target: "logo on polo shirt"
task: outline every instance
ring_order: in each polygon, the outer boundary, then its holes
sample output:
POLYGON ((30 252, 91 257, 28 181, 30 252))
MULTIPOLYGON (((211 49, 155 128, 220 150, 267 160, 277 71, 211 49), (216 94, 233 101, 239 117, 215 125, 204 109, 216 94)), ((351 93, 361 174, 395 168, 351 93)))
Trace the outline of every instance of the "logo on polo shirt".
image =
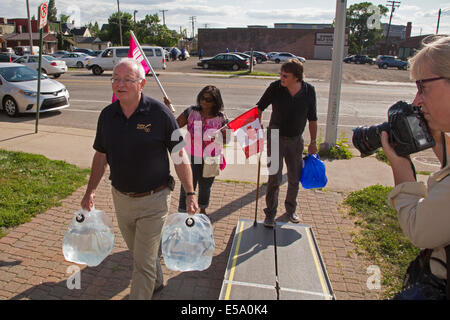
POLYGON ((150 128, 151 124, 137 124, 137 130, 143 130, 148 133, 149 131, 150 133, 150 128))

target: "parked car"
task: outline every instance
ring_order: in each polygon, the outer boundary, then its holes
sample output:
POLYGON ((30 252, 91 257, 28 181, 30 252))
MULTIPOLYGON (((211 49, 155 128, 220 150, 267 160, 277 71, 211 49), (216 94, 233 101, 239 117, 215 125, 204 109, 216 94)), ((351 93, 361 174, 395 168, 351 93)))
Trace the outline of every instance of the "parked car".
POLYGON ((367 64, 365 63, 371 64, 375 64, 376 59, 370 57, 366 55, 350 55, 352 56, 347 56, 343 61, 347 63, 351 63, 352 62, 356 64, 367 64))
POLYGON ((206 69, 212 68, 223 69, 231 69, 234 71, 241 69, 245 69, 249 67, 249 62, 248 60, 237 55, 232 53, 222 53, 210 58, 205 58, 200 60, 197 65, 206 69))
POLYGON ((69 53, 59 58, 60 60, 65 61, 67 66, 70 67, 84 68, 86 63, 87 63, 87 60, 94 57, 86 54, 77 52, 72 52, 74 53, 69 53))
MULTIPOLYGON (((53 75, 54 78, 58 78, 63 73, 67 72, 67 66, 65 62, 51 56, 47 55, 42 55, 41 64, 41 71, 48 75, 53 75)), ((25 65, 33 69, 37 70, 39 66, 38 63, 39 55, 26 55, 13 61, 16 63, 20 63, 25 65)))
POLYGON ((402 60, 395 56, 379 56, 377 59, 376 64, 377 64, 379 68, 387 69, 389 67, 394 67, 399 69, 400 70, 407 70, 408 66, 408 62, 402 60))
MULTIPOLYGON (((253 50, 253 55, 256 59, 257 63, 259 64, 265 61, 267 61, 269 60, 267 56, 264 52, 254 51, 253 50)), ((251 51, 246 51, 243 53, 250 55, 251 55, 251 51)))
POLYGON ((103 50, 94 50, 94 54, 96 54, 93 56, 98 56, 99 54, 103 52, 103 50))
POLYGON ((355 55, 348 55, 350 56, 346 56, 343 60, 343 62, 348 63, 354 62, 353 61, 353 57, 354 59, 355 55))
POLYGON ((77 52, 84 53, 91 56, 96 56, 95 52, 93 50, 89 49, 78 48, 76 49, 75 49, 71 52, 77 52))
POLYGON ((271 52, 267 53, 268 60, 272 60, 272 56, 273 56, 279 53, 280 52, 271 52))
POLYGON ((376 59, 370 57, 366 55, 355 55, 352 61, 353 62, 356 64, 375 64, 376 59))
POLYGON ((13 53, 7 53, 3 52, 1 53, 0 54, 0 62, 11 62, 18 58, 20 58, 21 57, 13 53))
MULTIPOLYGON (((16 63, 0 63, 0 109, 6 112, 8 116, 16 116, 20 113, 36 113, 37 109, 37 86, 38 72, 32 68, 16 63)), ((65 86, 59 82, 51 79, 44 75, 41 76, 40 112, 45 112, 57 110, 69 107, 69 93, 65 86)))
MULTIPOLYGON (((114 66, 123 58, 127 57, 128 53, 129 47, 122 46, 124 47, 110 47, 106 49, 98 56, 87 59, 85 65, 88 70, 92 70, 94 75, 100 75, 106 70, 113 70, 114 66)), ((162 47, 154 46, 142 46, 142 49, 146 55, 154 70, 159 69, 165 69, 166 65, 162 47)))
MULTIPOLYGON (((236 54, 246 59, 248 59, 249 62, 251 57, 251 56, 247 54, 239 52, 234 52, 234 54, 236 54)), ((255 57, 253 57, 253 65, 256 65, 257 62, 255 57)))
POLYGON ((283 62, 289 59, 296 59, 303 63, 307 62, 305 61, 307 60, 303 57, 296 56, 291 53, 283 52, 282 52, 272 56, 272 61, 276 62, 277 63, 283 62))
POLYGON ((39 53, 39 46, 33 46, 32 48, 32 52, 30 52, 30 46, 17 46, 13 48, 13 49, 16 55, 22 56, 27 54, 38 55, 39 53))
POLYGON ((65 50, 59 50, 61 51, 57 51, 52 54, 51 55, 56 58, 58 58, 70 53, 71 52, 69 52, 65 50))
POLYGON ((184 52, 184 57, 181 50, 180 55, 179 53, 178 58, 180 61, 185 60, 190 57, 190 55, 188 51, 188 50, 185 49, 184 52))

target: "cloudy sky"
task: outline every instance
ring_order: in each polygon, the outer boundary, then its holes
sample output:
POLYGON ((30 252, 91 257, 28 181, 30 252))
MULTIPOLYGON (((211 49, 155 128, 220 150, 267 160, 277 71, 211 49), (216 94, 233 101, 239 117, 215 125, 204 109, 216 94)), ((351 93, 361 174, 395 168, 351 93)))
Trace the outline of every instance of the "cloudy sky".
MULTIPOLYGON (((180 31, 180 28, 189 30, 187 35, 191 36, 192 26, 189 17, 195 17, 194 29, 201 28, 245 27, 249 25, 264 25, 272 28, 275 23, 331 23, 335 17, 336 0, 229 0, 225 1, 217 0, 120 0, 120 10, 133 14, 134 10, 139 11, 135 14, 137 20, 144 18, 146 14, 153 14, 158 13, 162 22, 162 10, 166 10, 165 15, 165 21, 169 28, 180 31)), ((402 25, 411 20, 413 26, 412 35, 435 33, 439 8, 444 9, 440 19, 439 33, 450 33, 450 0, 402 0, 399 7, 394 12, 392 23, 402 25)), ((58 14, 62 13, 74 17, 81 25, 96 21, 101 25, 107 22, 108 18, 117 8, 117 0, 55 0, 58 14)), ((1 0, 0 7, 0 16, 9 18, 26 17, 26 0, 1 0)), ((29 0, 31 15, 37 12, 37 7, 43 0, 29 0)), ((372 1, 374 5, 382 4, 387 6, 387 1, 372 1)), ((347 6, 364 1, 347 0, 347 6)), ((389 15, 381 19, 381 22, 389 23, 389 15)))

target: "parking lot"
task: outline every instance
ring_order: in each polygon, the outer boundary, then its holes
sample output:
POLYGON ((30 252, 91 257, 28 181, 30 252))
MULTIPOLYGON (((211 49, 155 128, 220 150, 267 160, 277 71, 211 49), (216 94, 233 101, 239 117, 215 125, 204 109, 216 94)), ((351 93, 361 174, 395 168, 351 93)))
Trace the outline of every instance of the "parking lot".
MULTIPOLYGON (((377 81, 400 82, 412 82, 409 78, 409 71, 399 70, 395 68, 386 69, 380 69, 375 65, 361 65, 343 63, 343 67, 342 78, 344 82, 363 81, 377 81)), ((332 61, 326 60, 307 60, 304 66, 306 79, 315 79, 329 81, 331 77, 331 73, 332 61)), ((213 72, 216 70, 205 70, 199 67, 197 67, 198 57, 191 57, 185 61, 166 61, 167 67, 166 71, 171 72, 198 73, 213 72)), ((281 65, 274 62, 265 62, 254 66, 254 70, 263 72, 278 73, 281 65)))

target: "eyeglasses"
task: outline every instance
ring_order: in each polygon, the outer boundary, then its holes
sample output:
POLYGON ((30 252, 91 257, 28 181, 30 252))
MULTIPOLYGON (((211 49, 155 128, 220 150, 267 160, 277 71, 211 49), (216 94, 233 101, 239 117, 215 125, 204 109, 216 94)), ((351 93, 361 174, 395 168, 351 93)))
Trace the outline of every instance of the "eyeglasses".
POLYGON ((114 84, 120 84, 121 82, 127 85, 131 85, 135 82, 142 80, 140 79, 123 79, 115 78, 111 78, 111 83, 114 84))
POLYGON ((418 91, 419 94, 423 94, 424 90, 423 83, 434 81, 438 80, 445 79, 444 77, 434 77, 436 78, 431 78, 419 80, 416 81, 416 84, 418 91))
POLYGON ((208 103, 213 102, 214 100, 214 98, 210 97, 206 97, 202 96, 201 99, 202 100, 208 103))

